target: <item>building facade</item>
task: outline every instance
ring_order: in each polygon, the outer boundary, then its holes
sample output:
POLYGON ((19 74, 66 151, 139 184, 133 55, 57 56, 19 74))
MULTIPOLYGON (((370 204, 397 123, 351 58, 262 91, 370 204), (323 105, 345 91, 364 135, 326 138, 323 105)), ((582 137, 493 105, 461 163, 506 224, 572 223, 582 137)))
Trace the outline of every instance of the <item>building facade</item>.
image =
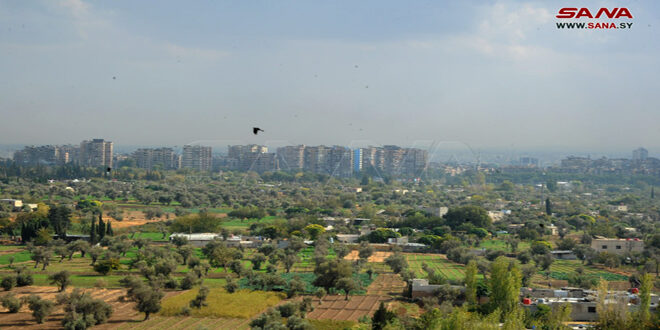
POLYGON ((100 139, 94 139, 90 141, 87 140, 80 143, 80 157, 79 162, 81 166, 104 167, 108 167, 112 168, 113 164, 113 142, 100 139))
POLYGON ((183 153, 181 159, 181 168, 185 168, 192 169, 200 171, 207 171, 211 170, 212 166, 212 149, 210 146, 186 145, 183 148, 183 153))

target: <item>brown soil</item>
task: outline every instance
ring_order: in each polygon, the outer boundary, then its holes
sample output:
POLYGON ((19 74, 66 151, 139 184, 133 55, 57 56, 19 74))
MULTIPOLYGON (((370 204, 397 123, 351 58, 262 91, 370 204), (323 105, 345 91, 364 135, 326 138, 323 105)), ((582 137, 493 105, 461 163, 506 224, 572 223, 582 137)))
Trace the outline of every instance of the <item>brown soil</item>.
MULTIPOLYGON (((132 323, 144 319, 144 314, 137 312, 134 308, 134 303, 123 299, 126 290, 119 289, 84 288, 84 292, 90 292, 93 298, 97 299, 101 299, 112 306, 113 310, 113 314, 107 323, 94 327, 94 329, 113 329, 128 322, 132 323)), ((44 324, 37 324, 27 306, 23 306, 19 313, 7 313, 6 309, 0 307, 0 328, 4 330, 7 329, 62 329, 61 322, 64 316, 64 312, 62 306, 56 306, 53 312, 46 320, 44 324)), ((37 295, 44 299, 54 300, 58 293, 56 287, 48 287, 30 286, 17 288, 12 291, 18 297, 27 296, 33 294, 37 295)), ((180 292, 167 292, 166 296, 178 294, 180 292)), ((66 290, 70 292, 72 289, 66 290)))
MULTIPOLYGON (((393 253, 391 252, 379 251, 375 251, 372 256, 368 257, 368 262, 385 262, 383 261, 393 253)), ((354 261, 359 259, 359 251, 355 250, 353 250, 344 258, 347 260, 354 261)))

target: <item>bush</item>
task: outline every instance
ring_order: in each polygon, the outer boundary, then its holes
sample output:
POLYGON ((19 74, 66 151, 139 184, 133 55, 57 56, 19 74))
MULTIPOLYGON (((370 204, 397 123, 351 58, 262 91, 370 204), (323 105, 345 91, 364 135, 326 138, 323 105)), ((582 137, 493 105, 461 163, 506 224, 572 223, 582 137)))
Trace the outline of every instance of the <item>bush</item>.
POLYGON ((64 304, 65 315, 62 321, 63 328, 74 330, 82 330, 100 324, 107 322, 112 314, 112 307, 101 299, 93 299, 90 295, 79 290, 80 289, 76 289, 69 294, 63 293, 57 296, 58 303, 64 304))
POLYGON ((17 298, 12 294, 8 294, 4 296, 3 296, 1 300, 0 300, 3 307, 8 309, 10 314, 11 313, 17 313, 23 305, 23 301, 17 298))
POLYGON ((190 307, 193 308, 200 308, 207 305, 206 300, 209 293, 209 288, 204 286, 201 286, 199 290, 197 295, 190 303, 190 307))
POLYGON ((0 283, 0 285, 5 291, 9 291, 15 287, 16 285, 16 278, 17 277, 9 275, 11 276, 5 276, 0 283))
POLYGON ((109 274, 112 270, 116 270, 120 269, 120 263, 118 258, 105 258, 94 265, 94 270, 99 273, 105 276, 105 275, 109 274))
POLYGON ((299 310, 299 306, 298 303, 288 302, 277 307, 277 309, 282 317, 289 317, 295 315, 298 310, 299 310))
POLYGON ((54 305, 52 301, 42 299, 35 295, 31 295, 27 300, 29 309, 32 311, 32 315, 35 319, 37 323, 42 324, 45 320, 52 312, 54 305))
POLYGON ((67 286, 71 284, 70 275, 69 271, 65 270, 58 272, 51 275, 47 278, 50 280, 51 284, 57 284, 60 292, 65 291, 67 286))
POLYGON ((181 279, 180 284, 180 288, 183 290, 188 290, 192 288, 197 282, 197 279, 195 275, 191 273, 187 273, 186 276, 181 279))
POLYGON ((107 281, 103 279, 97 279, 99 280, 95 281, 94 287, 97 288, 106 288, 108 285, 107 281))

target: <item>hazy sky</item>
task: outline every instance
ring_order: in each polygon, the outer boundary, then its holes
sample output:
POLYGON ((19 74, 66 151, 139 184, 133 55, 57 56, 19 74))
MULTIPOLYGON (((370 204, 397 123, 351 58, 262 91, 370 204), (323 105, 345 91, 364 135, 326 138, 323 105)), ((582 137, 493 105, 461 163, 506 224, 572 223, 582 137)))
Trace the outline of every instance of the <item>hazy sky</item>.
POLYGON ((513 148, 562 147, 603 150, 626 150, 645 145, 651 152, 660 148, 660 3, 656 1, 354 1, 49 1, 0 0, 0 144, 78 143, 82 140, 97 137, 113 140, 117 145, 180 145, 197 142, 220 146, 234 143, 380 145, 468 144, 475 148, 513 148), (634 16, 632 30, 558 30, 555 25, 557 9, 566 6, 597 8, 627 6, 634 16), (265 133, 256 137, 250 132, 253 125, 265 129, 265 133))

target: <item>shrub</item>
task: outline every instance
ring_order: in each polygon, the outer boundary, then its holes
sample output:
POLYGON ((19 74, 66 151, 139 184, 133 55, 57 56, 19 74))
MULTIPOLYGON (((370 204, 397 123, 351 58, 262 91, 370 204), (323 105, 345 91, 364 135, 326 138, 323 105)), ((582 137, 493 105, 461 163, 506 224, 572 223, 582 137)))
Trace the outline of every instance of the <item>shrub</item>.
POLYGON ((66 270, 65 270, 58 272, 49 276, 48 279, 50 280, 51 284, 57 284, 60 292, 65 291, 67 286, 71 284, 70 276, 70 272, 66 270))
POLYGON ((299 306, 298 303, 288 302, 277 307, 277 309, 282 317, 289 317, 295 315, 295 313, 299 310, 299 306))
POLYGON ((37 323, 42 324, 44 321, 52 312, 54 304, 52 301, 42 299, 35 295, 31 295, 27 300, 28 304, 28 308, 32 311, 32 315, 35 319, 37 323))
POLYGON ((106 288, 108 285, 107 281, 103 279, 97 279, 99 280, 95 281, 94 287, 97 288, 106 288))
POLYGON ((190 303, 190 307, 195 308, 200 308, 207 305, 206 300, 209 293, 209 288, 204 286, 201 286, 199 290, 197 295, 190 303))
POLYGON ((0 285, 5 291, 9 291, 14 287, 16 286, 16 277, 12 275, 8 276, 5 276, 0 283, 0 285))
POLYGON ((99 273, 105 276, 105 275, 109 274, 112 270, 116 270, 120 269, 120 263, 118 258, 105 258, 94 265, 94 270, 99 273))
POLYGON ((188 290, 192 288, 197 282, 197 279, 195 275, 191 273, 187 273, 186 276, 181 279, 180 284, 180 288, 183 290, 188 290))
POLYGON ((23 305, 23 301, 17 298, 12 294, 8 294, 4 296, 0 300, 3 307, 8 309, 10 313, 17 313, 23 305))

